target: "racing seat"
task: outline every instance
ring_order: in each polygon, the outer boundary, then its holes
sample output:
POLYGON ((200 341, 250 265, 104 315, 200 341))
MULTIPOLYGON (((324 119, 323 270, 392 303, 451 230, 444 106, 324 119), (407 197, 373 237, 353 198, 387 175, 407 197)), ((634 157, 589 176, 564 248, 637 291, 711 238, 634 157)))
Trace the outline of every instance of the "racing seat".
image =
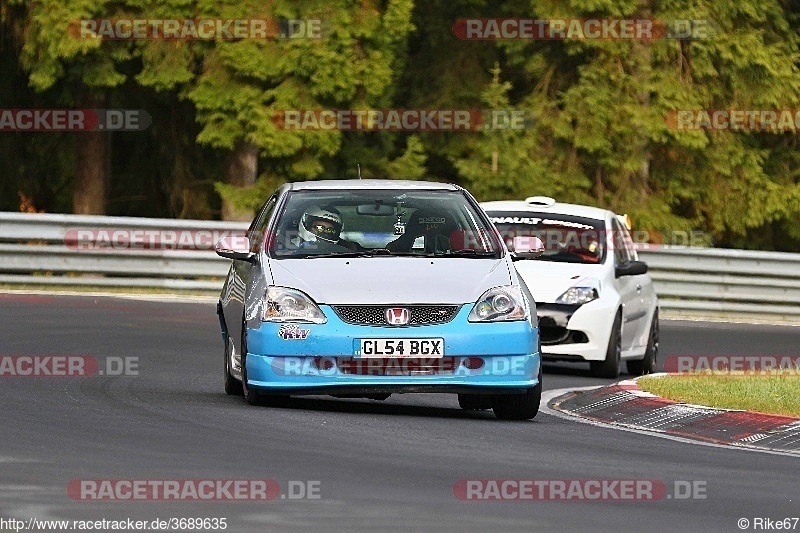
POLYGON ((411 215, 405 229, 405 233, 389 243, 385 247, 391 251, 427 253, 446 253, 452 250, 450 237, 458 227, 449 215, 429 210, 419 209, 411 215), (414 248, 414 243, 422 236, 422 248, 414 248))

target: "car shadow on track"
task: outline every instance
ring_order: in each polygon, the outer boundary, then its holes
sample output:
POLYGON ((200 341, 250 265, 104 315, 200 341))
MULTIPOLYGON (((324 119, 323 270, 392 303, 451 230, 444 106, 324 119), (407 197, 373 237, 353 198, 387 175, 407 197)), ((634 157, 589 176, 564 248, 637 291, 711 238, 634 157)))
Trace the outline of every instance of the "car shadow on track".
POLYGON ((591 373, 588 363, 579 363, 556 361, 549 361, 545 360, 542 364, 542 370, 545 375, 574 376, 592 378, 603 381, 613 382, 625 379, 630 379, 636 376, 628 372, 624 361, 620 365, 620 372, 618 378, 594 378, 591 373))
POLYGON ((324 396, 295 396, 295 397, 275 399, 270 405, 254 407, 247 406, 253 409, 286 409, 302 411, 307 411, 354 414, 366 414, 457 419, 489 420, 503 422, 495 418, 492 410, 472 411, 438 406, 385 403, 373 400, 356 398, 346 399, 324 396))
POLYGON ((616 378, 602 378, 592 376, 589 367, 588 363, 581 363, 544 361, 542 367, 543 375, 544 390, 557 389, 569 389, 579 387, 603 386, 612 384, 624 380, 631 379, 635 376, 628 374, 622 363, 619 376, 616 378))
POLYGON ((588 365, 584 363, 568 363, 545 361, 542 364, 542 370, 544 374, 571 376, 592 377, 588 365))

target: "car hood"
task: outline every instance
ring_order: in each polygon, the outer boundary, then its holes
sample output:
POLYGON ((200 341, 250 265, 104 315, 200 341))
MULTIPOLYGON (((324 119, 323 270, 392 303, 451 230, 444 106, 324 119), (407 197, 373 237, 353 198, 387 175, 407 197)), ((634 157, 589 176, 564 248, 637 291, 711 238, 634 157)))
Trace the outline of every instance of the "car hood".
POLYGON ((384 257, 369 257, 365 258, 319 258, 270 260, 273 285, 296 288, 306 293, 319 304, 400 304, 423 303, 461 304, 476 301, 488 288, 511 284, 510 275, 504 259, 384 257))
POLYGON ((588 278, 592 281, 585 281, 580 285, 596 286, 599 292, 602 288, 602 280, 604 276, 605 266, 601 264, 597 265, 592 265, 535 260, 523 260, 515 262, 516 269, 527 285, 536 302, 552 303, 569 288, 577 284, 584 278, 588 278))

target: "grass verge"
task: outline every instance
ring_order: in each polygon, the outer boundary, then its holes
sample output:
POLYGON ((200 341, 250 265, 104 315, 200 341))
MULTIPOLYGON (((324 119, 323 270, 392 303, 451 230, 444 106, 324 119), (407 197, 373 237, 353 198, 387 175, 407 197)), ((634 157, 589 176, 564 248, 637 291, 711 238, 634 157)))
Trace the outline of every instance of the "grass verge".
POLYGON ((768 374, 751 375, 739 374, 718 375, 708 374, 674 375, 655 377, 645 377, 637 380, 641 388, 656 395, 676 401, 725 409, 737 409, 792 416, 800 416, 800 375, 793 373, 775 373, 768 374))

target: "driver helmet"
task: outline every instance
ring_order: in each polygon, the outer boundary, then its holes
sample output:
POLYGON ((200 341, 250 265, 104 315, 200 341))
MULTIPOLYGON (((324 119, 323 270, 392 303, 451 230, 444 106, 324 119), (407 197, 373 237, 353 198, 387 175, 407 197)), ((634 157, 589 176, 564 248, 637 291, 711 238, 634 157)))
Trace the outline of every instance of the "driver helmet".
POLYGON ((331 243, 335 243, 339 240, 343 225, 340 214, 328 208, 312 207, 307 210, 302 216, 299 226, 299 235, 304 241, 311 242, 319 240, 331 243))

